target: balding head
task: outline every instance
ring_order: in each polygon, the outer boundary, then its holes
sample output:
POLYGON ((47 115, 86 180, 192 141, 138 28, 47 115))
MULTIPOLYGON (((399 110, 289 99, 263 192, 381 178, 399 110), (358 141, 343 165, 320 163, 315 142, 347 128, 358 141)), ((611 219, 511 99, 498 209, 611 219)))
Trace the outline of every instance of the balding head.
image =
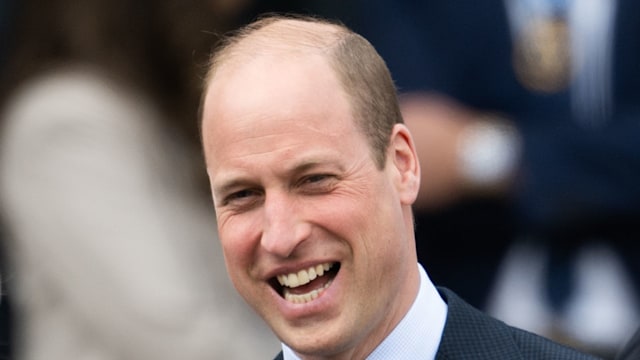
POLYGON ((269 16, 261 19, 243 28, 227 39, 212 57, 206 81, 206 89, 215 81, 218 73, 247 63, 261 56, 280 56, 284 58, 299 57, 304 62, 304 56, 318 54, 326 58, 330 66, 336 74, 351 103, 355 118, 359 126, 369 141, 374 157, 379 168, 385 165, 385 153, 393 125, 402 122, 394 85, 387 67, 383 60, 368 41, 343 25, 309 17, 295 17, 269 16))
POLYGON ((346 35, 348 30, 339 25, 323 22, 310 18, 303 20, 295 18, 269 17, 257 21, 242 29, 227 39, 220 50, 213 55, 207 81, 212 81, 218 71, 223 67, 243 64, 257 57, 266 55, 279 56, 288 56, 303 55, 311 53, 325 53, 339 42, 346 35))

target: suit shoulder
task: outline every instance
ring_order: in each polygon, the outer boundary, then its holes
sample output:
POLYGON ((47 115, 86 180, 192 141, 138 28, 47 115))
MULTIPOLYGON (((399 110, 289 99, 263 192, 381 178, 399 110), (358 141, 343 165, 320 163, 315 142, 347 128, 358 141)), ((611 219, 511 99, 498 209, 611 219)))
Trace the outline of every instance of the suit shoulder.
POLYGON ((524 360, 597 360, 598 358, 578 351, 524 330, 512 327, 481 312, 465 302, 449 289, 438 288, 440 294, 448 305, 447 320, 437 356, 438 360, 466 359, 483 360, 503 359, 524 360))
POLYGON ((514 340, 520 348, 525 359, 556 360, 598 360, 598 357, 588 354, 580 352, 577 350, 563 345, 543 337, 526 331, 521 329, 510 327, 514 340))

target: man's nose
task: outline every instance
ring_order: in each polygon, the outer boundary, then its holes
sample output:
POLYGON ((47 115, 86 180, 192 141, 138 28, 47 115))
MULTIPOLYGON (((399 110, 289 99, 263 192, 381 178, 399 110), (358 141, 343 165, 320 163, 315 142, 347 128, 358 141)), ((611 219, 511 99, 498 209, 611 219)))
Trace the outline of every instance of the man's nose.
POLYGON ((293 195, 285 193, 279 193, 277 194, 268 194, 265 200, 264 208, 264 225, 261 240, 261 246, 268 252, 282 258, 287 258, 293 253, 297 246, 308 238, 310 231, 310 225, 304 221, 301 215, 301 203, 295 199, 293 195))

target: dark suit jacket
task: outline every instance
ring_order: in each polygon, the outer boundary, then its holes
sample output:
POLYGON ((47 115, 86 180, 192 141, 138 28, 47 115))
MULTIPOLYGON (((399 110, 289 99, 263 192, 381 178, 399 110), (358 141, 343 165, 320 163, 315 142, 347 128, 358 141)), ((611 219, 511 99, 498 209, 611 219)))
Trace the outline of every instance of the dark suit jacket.
POLYGON ((448 305, 448 314, 442 339, 437 353, 436 360, 492 360, 496 359, 547 360, 593 360, 598 358, 593 356, 581 353, 573 349, 566 347, 534 334, 509 326, 502 322, 488 316, 469 305, 448 289, 440 288, 440 294, 448 305))
MULTIPOLYGON (((492 318, 472 307, 450 290, 443 288, 439 288, 440 294, 448 306, 448 313, 442 338, 435 360, 596 360, 596 357, 582 353, 523 330, 511 327, 502 322, 492 318)), ((283 356, 281 352, 274 360, 282 360, 283 356)))

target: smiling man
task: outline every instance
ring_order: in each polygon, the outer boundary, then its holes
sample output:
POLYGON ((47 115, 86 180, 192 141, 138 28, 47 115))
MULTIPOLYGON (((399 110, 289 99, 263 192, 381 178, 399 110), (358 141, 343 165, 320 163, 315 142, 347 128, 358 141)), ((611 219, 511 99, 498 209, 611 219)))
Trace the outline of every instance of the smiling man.
POLYGON ((219 233, 229 274, 238 292, 265 320, 284 344, 279 359, 587 359, 591 358, 486 317, 446 290, 437 291, 416 258, 411 207, 416 198, 420 181, 420 169, 411 134, 402 122, 393 82, 384 62, 366 40, 340 25, 309 18, 268 17, 253 23, 230 38, 213 57, 203 104, 202 133, 204 149, 218 221, 219 233))

